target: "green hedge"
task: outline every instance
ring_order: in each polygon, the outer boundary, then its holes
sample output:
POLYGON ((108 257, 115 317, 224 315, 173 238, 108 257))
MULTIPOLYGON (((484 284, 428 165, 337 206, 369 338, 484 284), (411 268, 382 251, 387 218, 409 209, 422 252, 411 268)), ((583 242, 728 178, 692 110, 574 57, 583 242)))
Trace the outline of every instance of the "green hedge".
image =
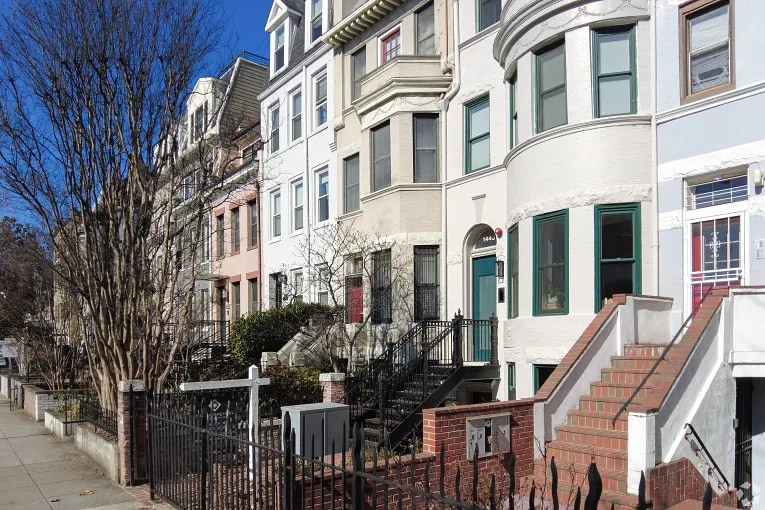
POLYGON ((263 416, 267 416, 273 411, 275 417, 281 417, 281 406, 322 402, 322 390, 319 380, 319 370, 311 367, 296 367, 278 366, 268 368, 262 375, 270 378, 270 385, 261 387, 260 399, 263 416))
POLYGON ((247 366, 251 364, 260 364, 262 352, 275 352, 280 349, 302 329, 314 316, 325 316, 333 310, 328 306, 316 303, 294 303, 277 309, 272 309, 242 317, 233 324, 231 330, 230 347, 232 355, 241 363, 247 366))

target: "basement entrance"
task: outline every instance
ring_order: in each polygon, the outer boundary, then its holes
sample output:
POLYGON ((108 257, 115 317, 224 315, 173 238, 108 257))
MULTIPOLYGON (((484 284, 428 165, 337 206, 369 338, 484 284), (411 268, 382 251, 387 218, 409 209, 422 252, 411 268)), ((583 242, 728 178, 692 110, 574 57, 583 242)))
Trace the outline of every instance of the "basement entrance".
POLYGON ((735 451, 735 487, 742 490, 743 494, 739 501, 739 508, 744 500, 752 502, 752 404, 753 384, 751 378, 736 378, 736 427, 735 440, 736 444, 735 451))

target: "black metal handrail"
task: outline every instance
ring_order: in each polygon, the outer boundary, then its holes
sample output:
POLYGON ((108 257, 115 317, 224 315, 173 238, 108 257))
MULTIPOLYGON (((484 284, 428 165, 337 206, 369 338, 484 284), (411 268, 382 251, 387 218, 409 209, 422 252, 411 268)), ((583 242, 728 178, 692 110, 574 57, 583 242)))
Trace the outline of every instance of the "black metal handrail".
POLYGON ((93 425, 97 431, 100 429, 116 436, 117 434, 117 411, 103 407, 96 394, 87 394, 80 397, 79 402, 79 417, 80 421, 86 421, 93 425))
MULTIPOLYGON (((726 491, 730 486, 730 485, 727 479, 712 456, 711 455, 699 435, 694 428, 690 423, 686 423, 685 426, 695 437, 699 445, 704 452, 706 456, 712 464, 714 468, 724 482, 726 486, 726 491)), ((688 434, 686 433, 686 439, 688 434)))
POLYGON ((684 333, 690 322, 702 306, 710 294, 714 287, 709 287, 700 300, 694 307, 681 326, 656 360, 647 374, 643 377, 641 381, 633 391, 628 399, 622 404, 612 420, 612 427, 614 427, 617 420, 620 416, 634 400, 649 379, 655 372, 660 364, 666 356, 669 350, 673 347, 676 342, 684 333))

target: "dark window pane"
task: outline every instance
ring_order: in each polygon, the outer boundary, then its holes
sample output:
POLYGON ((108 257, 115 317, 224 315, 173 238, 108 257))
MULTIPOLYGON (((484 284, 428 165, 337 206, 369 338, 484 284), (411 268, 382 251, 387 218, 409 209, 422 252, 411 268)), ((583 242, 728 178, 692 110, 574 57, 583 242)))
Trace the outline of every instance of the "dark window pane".
POLYGON ((634 283, 633 279, 634 261, 628 261, 626 262, 607 262, 601 263, 600 275, 601 299, 612 298, 614 294, 625 293, 629 294, 634 292, 634 283))
POLYGON ((602 258, 607 260, 616 259, 630 259, 634 257, 633 248, 634 243, 633 234, 633 214, 628 212, 623 213, 613 213, 603 214, 601 219, 602 237, 602 258))

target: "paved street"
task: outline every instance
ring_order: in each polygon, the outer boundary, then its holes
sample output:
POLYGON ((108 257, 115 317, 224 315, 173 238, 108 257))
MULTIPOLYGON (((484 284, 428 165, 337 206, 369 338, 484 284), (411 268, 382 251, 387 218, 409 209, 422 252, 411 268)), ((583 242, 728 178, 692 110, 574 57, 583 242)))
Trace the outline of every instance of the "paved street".
MULTIPOLYGON (((59 440, 40 424, 32 421, 21 411, 10 412, 8 402, 0 397, 0 510, 22 509, 27 510, 47 509, 68 510, 93 509, 106 510, 132 510, 158 508, 143 504, 126 490, 105 477, 92 462, 74 448, 73 443, 59 440)), ((132 489, 138 497, 144 490, 132 489)))

